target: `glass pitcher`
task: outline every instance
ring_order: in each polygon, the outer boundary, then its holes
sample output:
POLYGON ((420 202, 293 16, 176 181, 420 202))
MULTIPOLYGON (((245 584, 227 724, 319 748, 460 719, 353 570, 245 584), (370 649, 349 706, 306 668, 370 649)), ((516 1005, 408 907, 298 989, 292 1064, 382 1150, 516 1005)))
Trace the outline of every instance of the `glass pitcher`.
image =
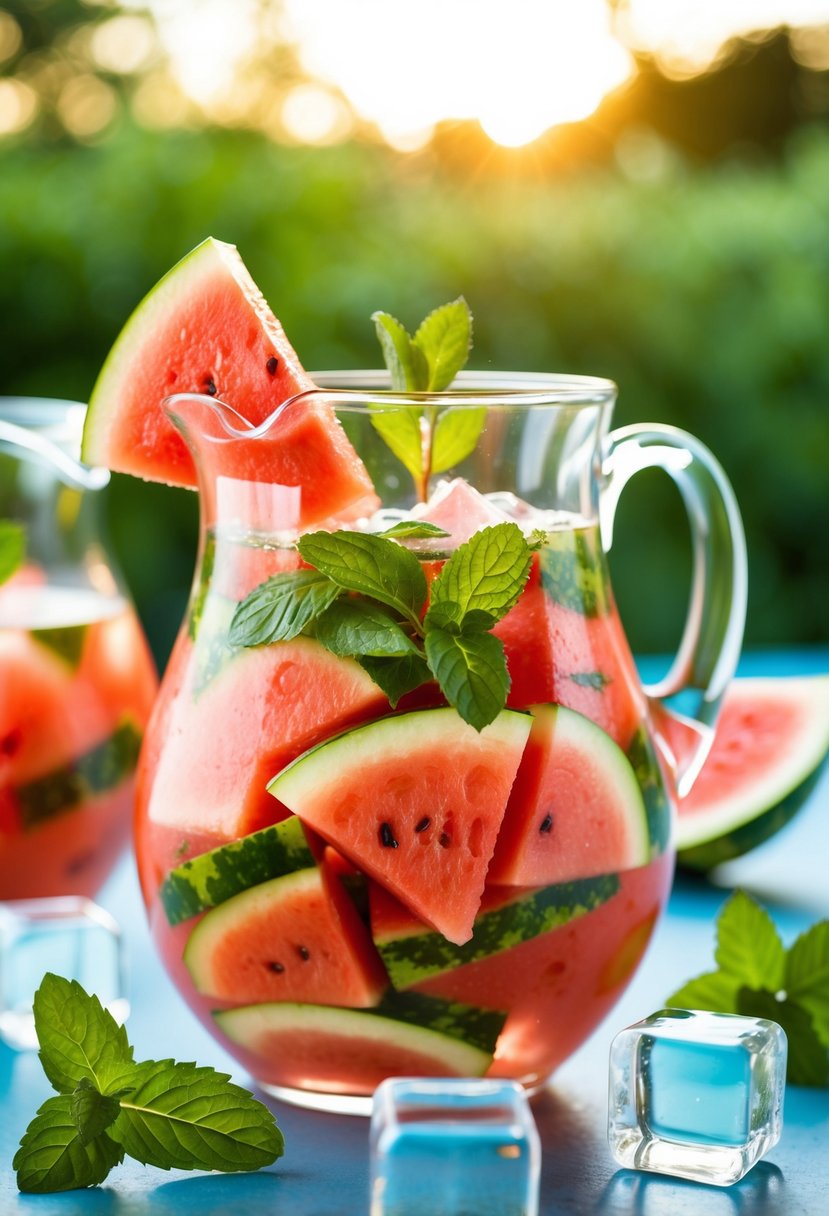
POLYGON ((98 891, 130 837, 137 755, 157 688, 156 671, 134 611, 120 584, 102 543, 98 507, 109 473, 82 465, 78 458, 85 406, 61 400, 0 397, 0 527, 17 538, 23 558, 0 586, 0 901, 68 894, 91 896, 98 891))
POLYGON ((538 1087, 596 1026, 622 992, 644 952, 672 881, 672 806, 701 765, 741 643, 746 593, 744 537, 733 494, 716 460, 697 440, 668 426, 609 428, 616 387, 609 381, 580 377, 464 373, 448 392, 425 396, 390 392, 383 372, 317 374, 318 389, 290 400, 256 430, 214 396, 178 395, 166 407, 193 454, 200 492, 202 529, 192 594, 141 757, 136 839, 139 870, 157 947, 187 1003, 261 1084, 283 1098, 333 1109, 360 1109, 387 1074, 489 1075, 538 1087), (658 688, 642 688, 614 601, 606 559, 618 495, 635 471, 660 466, 674 479, 687 505, 694 547, 691 605, 677 660, 658 688), (495 685, 502 699, 475 720, 495 685))

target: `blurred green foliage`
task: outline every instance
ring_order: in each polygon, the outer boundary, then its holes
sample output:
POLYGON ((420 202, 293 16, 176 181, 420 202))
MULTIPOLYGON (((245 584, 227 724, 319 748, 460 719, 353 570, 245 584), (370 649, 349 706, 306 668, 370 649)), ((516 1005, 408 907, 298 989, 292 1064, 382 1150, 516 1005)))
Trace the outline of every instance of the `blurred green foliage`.
MULTIPOLYGON (((383 307, 411 326, 430 308, 463 292, 476 315, 472 366, 606 374, 621 385, 616 422, 659 421, 692 430, 717 453, 737 491, 748 534, 751 585, 747 642, 751 645, 826 642, 829 575, 829 190, 829 134, 803 127, 778 164, 723 163, 693 170, 663 145, 628 149, 627 175, 616 165, 561 177, 460 172, 426 152, 407 157, 366 144, 318 149, 280 147, 252 133, 217 131, 147 133, 123 124, 117 137, 92 147, 20 142, 0 152, 0 391, 86 398, 108 348, 137 301, 176 260, 209 233, 236 244, 308 368, 375 365, 379 358, 369 314, 383 307)), ((611 562, 616 590, 634 647, 642 652, 671 649, 678 639, 685 610, 690 563, 684 514, 675 492, 660 474, 643 473, 623 494, 611 562)), ((110 531, 159 660, 166 658, 191 579, 195 548, 195 496, 116 477, 108 495, 110 531)))

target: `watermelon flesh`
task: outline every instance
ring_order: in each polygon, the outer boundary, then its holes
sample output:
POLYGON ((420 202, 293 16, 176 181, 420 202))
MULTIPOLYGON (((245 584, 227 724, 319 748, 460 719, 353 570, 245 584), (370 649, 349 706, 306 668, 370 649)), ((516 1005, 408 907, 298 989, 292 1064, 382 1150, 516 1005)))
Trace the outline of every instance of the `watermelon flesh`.
POLYGON ((645 865, 649 852, 648 822, 642 794, 629 760, 608 735, 579 713, 549 704, 533 708, 533 726, 504 817, 488 875, 489 883, 524 886, 542 886, 645 865))
MULTIPOLYGON (((198 481, 192 447, 207 464, 204 474, 209 482, 218 471, 225 477, 297 488, 301 492, 294 525, 302 527, 371 507, 375 501, 371 480, 331 409, 317 402, 298 401, 274 416, 284 402, 315 388, 234 247, 209 238, 178 263, 138 306, 114 344, 90 396, 81 455, 89 463, 171 485, 195 487, 198 481), (204 410, 190 409, 198 418, 178 421, 189 437, 187 442, 161 404, 172 394, 203 394, 232 409, 229 414, 220 406, 210 422, 204 410), (269 421, 261 434, 252 430, 269 421), (229 419, 239 427, 227 429, 229 419)), ((188 406, 179 404, 177 414, 187 414, 188 406)))
MULTIPOLYGON (((804 803, 829 755, 829 675, 793 677, 744 677, 733 680, 726 691, 710 752, 691 790, 678 804, 677 844, 680 863, 703 870, 750 850, 781 829, 804 803)), ((666 716, 659 718, 659 728, 681 763, 690 736, 680 723, 666 716)))
POLYGON ((329 993, 336 992, 338 1004, 358 1007, 375 1006, 388 982, 366 929, 337 880, 314 865, 253 886, 221 903, 203 916, 189 937, 183 958, 198 992, 207 997, 236 1004, 278 1000, 324 1003, 329 993))
POLYGON ((461 943, 468 940, 481 899, 488 866, 511 787, 530 728, 529 716, 505 710, 480 733, 463 721, 454 709, 440 708, 381 719, 317 747, 275 777, 269 791, 366 874, 381 882, 416 914, 451 941, 461 943))

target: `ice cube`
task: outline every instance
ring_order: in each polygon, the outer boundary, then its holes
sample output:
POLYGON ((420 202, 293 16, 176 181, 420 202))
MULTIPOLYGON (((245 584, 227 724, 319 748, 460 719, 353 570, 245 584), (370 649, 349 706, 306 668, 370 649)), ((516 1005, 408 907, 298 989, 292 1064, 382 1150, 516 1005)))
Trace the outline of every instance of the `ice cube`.
POLYGON ((746 1016, 667 1008, 623 1030, 614 1039, 610 1052, 609 1137, 611 1149, 620 1165, 720 1185, 731 1185, 741 1177, 780 1140, 788 1044, 783 1029, 773 1021, 746 1016))
POLYGON ((129 1009, 124 990, 122 942, 119 926, 108 912, 87 898, 76 896, 19 900, 0 903, 0 1038, 9 1046, 19 1050, 38 1048, 32 1009, 34 995, 46 971, 77 980, 88 993, 94 993, 120 1023, 125 1020, 129 1009))
POLYGON ((389 1078, 375 1092, 371 1128, 371 1216, 513 1216, 537 1216, 541 1142, 523 1089, 513 1081, 448 1078, 389 1078))

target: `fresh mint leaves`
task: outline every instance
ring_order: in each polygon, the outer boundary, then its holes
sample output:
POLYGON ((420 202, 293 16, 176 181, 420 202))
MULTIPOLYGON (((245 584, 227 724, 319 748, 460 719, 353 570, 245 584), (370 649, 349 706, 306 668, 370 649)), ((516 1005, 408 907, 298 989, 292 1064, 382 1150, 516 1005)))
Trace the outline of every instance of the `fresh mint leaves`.
POLYGON ((20 1191, 38 1193, 76 1189, 100 1184, 125 1155, 162 1169, 253 1170, 271 1163, 284 1152, 283 1136, 268 1109, 223 1074, 209 1068, 166 1060, 136 1063, 125 1032, 94 996, 88 995, 79 984, 47 972, 34 998, 34 1015, 43 1069, 58 1094, 43 1103, 24 1134, 13 1162, 20 1191))
POLYGON ((821 1086, 829 1084, 829 919, 814 924, 786 950, 767 911, 743 891, 736 891, 727 901, 718 917, 715 959, 719 968, 692 979, 668 998, 667 1005, 760 1017, 776 1021, 786 1032, 789 1044, 788 1080, 796 1085, 821 1086))
POLYGON ((510 686, 503 645, 490 629, 515 605, 529 575, 533 546, 515 523, 505 522, 481 529, 447 559, 433 584, 428 608, 427 581, 420 561, 398 540, 437 535, 440 531, 415 522, 412 529, 405 522, 391 530, 394 536, 341 531, 307 533, 296 542, 300 555, 311 568, 280 574, 260 585, 237 606, 230 627, 231 645, 252 646, 289 640, 301 632, 314 637, 335 655, 357 659, 394 706, 406 692, 435 679, 446 699, 478 731, 491 722, 504 707, 510 686))
POLYGON ((0 585, 8 580, 22 564, 25 558, 26 540, 25 531, 22 525, 13 521, 5 520, 0 520, 0 585))
MULTIPOLYGON (((468 359, 472 344, 472 316, 465 299, 459 298, 430 312, 412 337, 400 322, 388 313, 379 311, 372 315, 393 390, 402 393, 438 393, 448 388, 468 359)), ((458 405, 441 407, 434 403, 424 403, 422 408, 377 405, 373 407, 372 424, 394 454, 413 477, 419 498, 426 500, 430 475, 445 471, 464 460, 474 450, 485 421, 485 410, 479 407, 458 405)))

